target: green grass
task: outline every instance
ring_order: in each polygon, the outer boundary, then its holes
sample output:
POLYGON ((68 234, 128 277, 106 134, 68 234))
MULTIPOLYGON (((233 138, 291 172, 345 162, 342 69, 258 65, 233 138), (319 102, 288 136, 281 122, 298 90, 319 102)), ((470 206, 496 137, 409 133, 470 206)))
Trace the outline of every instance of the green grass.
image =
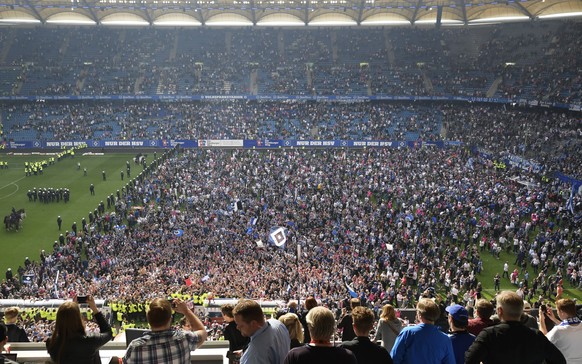
MULTIPOLYGON (((503 264, 507 261, 509 265, 510 274, 515 268, 514 264, 516 256, 513 253, 509 254, 504 251, 500 254, 500 259, 497 259, 486 250, 481 255, 483 262, 484 269, 481 274, 476 277, 482 282, 483 288, 483 294, 484 298, 490 299, 494 297, 496 292, 494 290, 494 277, 496 273, 503 274, 503 264)), ((564 298, 576 298, 578 302, 582 302, 582 290, 570 286, 569 282, 565 278, 564 283, 564 298)), ((501 290, 509 290, 516 291, 518 287, 512 284, 508 278, 502 278, 500 284, 501 290)), ((532 268, 528 265, 530 287, 532 281, 537 277, 532 268)), ((520 274, 520 279, 523 279, 523 274, 520 274)), ((538 295, 542 292, 538 289, 538 295)), ((533 298, 537 301, 537 296, 533 298)))
MULTIPOLYGON (((113 154, 106 154, 102 156, 82 156, 79 151, 73 160, 69 157, 45 169, 43 175, 24 177, 24 162, 46 159, 44 156, 0 156, 0 160, 9 161, 9 169, 0 169, 0 214, 1 218, 10 213, 12 207, 17 209, 26 208, 27 215, 20 232, 6 232, 3 225, 0 229, 0 273, 3 280, 6 268, 10 267, 15 271, 23 263, 26 256, 38 261, 41 248, 52 252, 52 245, 59 235, 56 220, 59 214, 63 220, 62 234, 66 230, 71 230, 72 223, 76 221, 80 229, 82 217, 87 218, 89 211, 93 211, 101 200, 106 202, 107 196, 124 186, 128 181, 127 175, 122 182, 119 173, 126 170, 126 160, 131 162, 132 176, 136 176, 143 168, 132 162, 135 153, 113 154), (71 190, 71 201, 67 204, 54 202, 47 204, 29 202, 26 192, 35 188, 51 187, 56 188, 65 187, 71 190), (96 196, 90 196, 89 187, 91 183, 95 185, 96 196), (101 171, 106 170, 107 180, 103 182, 101 171), (88 176, 83 176, 83 168, 87 168, 88 176), (81 170, 77 170, 77 162, 81 162, 81 170)), ((478 278, 483 284, 485 298, 492 298, 495 293, 493 289, 493 277, 498 272, 503 273, 503 263, 507 260, 512 271, 515 255, 503 252, 498 260, 486 251, 482 254, 484 269, 478 278)), ((566 281, 564 295, 582 302, 582 291, 571 286, 566 281)), ((502 279, 501 289, 517 290, 507 279, 502 279)), ((530 270, 530 280, 536 277, 530 270)), ((148 162, 152 160, 151 155, 148 162)))
POLYGON ((58 238, 57 215, 63 218, 62 233, 70 229, 74 221, 80 229, 83 216, 88 220, 88 213, 96 208, 100 201, 105 201, 108 195, 123 187, 128 181, 127 174, 122 182, 120 172, 126 173, 126 160, 131 162, 131 175, 136 176, 143 168, 133 163, 134 154, 107 154, 100 156, 82 156, 82 151, 77 151, 75 159, 68 157, 45 168, 43 175, 24 177, 24 162, 42 160, 49 157, 36 155, 26 156, 15 156, 1 155, 0 160, 9 162, 9 169, 0 169, 0 215, 3 221, 5 215, 10 214, 12 206, 16 209, 25 208, 27 217, 23 222, 20 231, 6 231, 3 224, 0 230, 0 272, 2 280, 8 267, 15 271, 23 263, 26 256, 33 260, 38 260, 41 249, 52 251, 52 245, 58 238), (28 201, 27 191, 35 188, 70 188, 71 199, 68 205, 61 201, 45 204, 28 201), (89 194, 89 184, 95 185, 95 197, 89 194), (107 180, 103 181, 101 171, 106 171, 107 180), (77 162, 81 162, 81 169, 77 170, 77 162), (84 176, 83 168, 87 168, 87 176, 84 176))

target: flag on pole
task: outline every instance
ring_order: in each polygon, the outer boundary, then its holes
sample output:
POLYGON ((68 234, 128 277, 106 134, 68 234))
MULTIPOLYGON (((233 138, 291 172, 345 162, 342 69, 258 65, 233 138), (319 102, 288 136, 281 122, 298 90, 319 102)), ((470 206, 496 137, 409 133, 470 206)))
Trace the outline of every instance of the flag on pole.
POLYGON ((576 187, 573 183, 570 196, 566 204, 566 209, 570 211, 573 215, 574 213, 574 206, 573 199, 576 192, 576 187))
POLYGON ((345 284, 345 285, 349 293, 352 298, 358 298, 358 294, 355 291, 346 281, 345 284))
POLYGON ((276 227, 271 229, 271 232, 269 236, 269 241, 276 246, 280 248, 284 248, 287 240, 285 229, 282 227, 276 227))

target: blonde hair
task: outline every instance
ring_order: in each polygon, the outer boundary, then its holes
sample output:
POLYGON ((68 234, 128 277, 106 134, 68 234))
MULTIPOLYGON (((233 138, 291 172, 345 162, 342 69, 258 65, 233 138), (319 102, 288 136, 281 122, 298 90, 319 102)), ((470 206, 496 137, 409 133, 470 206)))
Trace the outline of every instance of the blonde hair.
POLYGON ((431 299, 427 298, 423 298, 418 301, 417 307, 417 311, 420 316, 426 320, 431 322, 435 322, 440 316, 440 309, 436 303, 431 299))
POLYGON ((515 292, 509 291, 503 291, 499 293, 496 299, 497 307, 501 307, 503 311, 503 319, 507 321, 515 320, 519 320, 523 312, 524 305, 524 301, 515 292))
POLYGON ((335 330, 335 319, 333 313, 328 309, 322 306, 317 306, 310 310, 306 318, 306 319, 311 337, 314 340, 329 340, 333 334, 335 330))
POLYGON ((7 323, 10 323, 16 321, 17 317, 18 317, 19 311, 18 307, 13 306, 15 307, 10 307, 4 310, 4 318, 7 323))
POLYGON ((301 344, 304 340, 304 335, 302 326, 298 316, 293 313, 289 313, 282 315, 278 320, 283 323, 286 327, 289 333, 291 339, 297 339, 301 344))
POLYGON ((385 319, 383 320, 390 321, 396 319, 396 314, 395 310, 393 306, 389 304, 387 304, 382 307, 382 311, 380 315, 380 318, 385 319))

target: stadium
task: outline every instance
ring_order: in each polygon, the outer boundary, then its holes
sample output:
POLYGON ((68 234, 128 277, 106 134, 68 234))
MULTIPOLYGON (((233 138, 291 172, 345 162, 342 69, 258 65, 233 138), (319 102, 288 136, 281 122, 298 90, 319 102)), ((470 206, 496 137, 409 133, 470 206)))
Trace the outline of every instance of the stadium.
POLYGON ((478 296, 493 300, 498 290, 515 290, 534 306, 563 297, 582 300, 582 205, 582 77, 580 1, 256 1, 90 1, 13 0, 0 4, 0 203, 5 226, 0 230, 1 309, 18 304, 30 341, 42 342, 50 335, 57 305, 78 293, 97 296, 116 330, 145 324, 144 305, 156 297, 180 297, 193 302, 217 340, 222 332, 211 323, 219 300, 253 299, 268 302, 269 309, 312 296, 339 315, 350 297, 358 297, 377 314, 386 302, 405 310, 414 308, 420 297, 429 295, 445 306, 453 302, 472 306, 478 296))

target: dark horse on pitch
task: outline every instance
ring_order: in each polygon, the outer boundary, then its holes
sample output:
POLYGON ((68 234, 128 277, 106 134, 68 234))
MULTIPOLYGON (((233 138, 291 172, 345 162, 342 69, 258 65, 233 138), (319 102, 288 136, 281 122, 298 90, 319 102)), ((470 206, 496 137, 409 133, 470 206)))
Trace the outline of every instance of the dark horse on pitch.
POLYGON ((4 217, 4 224, 7 231, 16 230, 14 231, 19 231, 21 224, 22 220, 26 217, 26 214, 24 209, 14 210, 16 209, 12 208, 12 212, 4 217))

